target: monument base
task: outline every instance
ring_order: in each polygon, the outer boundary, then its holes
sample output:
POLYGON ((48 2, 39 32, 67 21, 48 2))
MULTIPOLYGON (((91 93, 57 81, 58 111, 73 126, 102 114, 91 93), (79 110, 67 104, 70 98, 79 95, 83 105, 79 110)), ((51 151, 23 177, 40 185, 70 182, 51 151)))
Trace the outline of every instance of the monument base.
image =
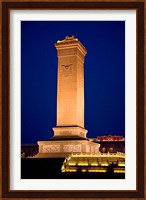
POLYGON ((87 138, 83 139, 69 139, 69 138, 65 140, 65 137, 61 142, 60 138, 59 140, 47 141, 38 141, 39 149, 39 153, 34 157, 37 158, 50 158, 50 157, 54 158, 61 157, 65 157, 73 152, 76 153, 98 153, 99 151, 100 144, 94 143, 95 142, 90 142, 87 138))

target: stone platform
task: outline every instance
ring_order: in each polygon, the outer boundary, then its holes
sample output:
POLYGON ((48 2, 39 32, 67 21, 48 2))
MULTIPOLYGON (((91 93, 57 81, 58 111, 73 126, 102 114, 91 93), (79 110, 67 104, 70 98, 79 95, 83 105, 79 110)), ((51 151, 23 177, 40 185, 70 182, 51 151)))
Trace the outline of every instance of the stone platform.
POLYGON ((99 151, 100 144, 95 143, 90 141, 86 138, 84 138, 77 136, 55 136, 51 138, 50 141, 38 141, 39 149, 39 153, 34 157, 37 158, 49 158, 53 157, 54 158, 65 157, 71 153, 73 152, 76 153, 98 153, 99 151))

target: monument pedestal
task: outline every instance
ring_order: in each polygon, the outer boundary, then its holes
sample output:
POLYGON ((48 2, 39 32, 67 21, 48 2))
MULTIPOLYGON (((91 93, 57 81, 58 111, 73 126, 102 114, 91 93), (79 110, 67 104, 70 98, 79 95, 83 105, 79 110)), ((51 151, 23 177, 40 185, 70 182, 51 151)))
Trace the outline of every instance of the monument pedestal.
POLYGON ((98 153, 99 151, 100 144, 94 143, 95 142, 91 142, 87 139, 84 139, 76 137, 68 138, 67 137, 61 138, 61 137, 57 139, 59 140, 45 141, 38 141, 39 149, 39 153, 34 157, 40 158, 55 157, 53 158, 61 157, 65 157, 73 152, 76 153, 98 153))
POLYGON ((86 138, 86 133, 89 132, 85 129, 81 127, 55 127, 54 129, 53 127, 54 135, 55 136, 77 136, 81 137, 86 138))

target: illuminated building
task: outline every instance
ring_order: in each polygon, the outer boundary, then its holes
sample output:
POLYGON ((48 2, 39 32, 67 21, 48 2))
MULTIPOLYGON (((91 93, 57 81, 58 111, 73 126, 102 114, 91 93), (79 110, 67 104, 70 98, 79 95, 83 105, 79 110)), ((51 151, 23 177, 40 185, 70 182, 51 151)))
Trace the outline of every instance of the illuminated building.
POLYGON ((64 172, 90 172, 107 173, 112 171, 114 173, 125 173, 125 154, 123 153, 118 152, 116 153, 102 153, 98 152, 100 153, 94 154, 81 153, 79 154, 73 153, 65 158, 64 162, 61 169, 63 173, 64 172))

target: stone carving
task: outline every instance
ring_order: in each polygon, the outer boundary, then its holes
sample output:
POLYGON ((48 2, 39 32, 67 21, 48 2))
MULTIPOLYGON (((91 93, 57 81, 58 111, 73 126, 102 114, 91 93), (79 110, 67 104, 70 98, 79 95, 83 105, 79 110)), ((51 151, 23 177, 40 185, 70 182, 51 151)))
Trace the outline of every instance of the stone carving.
POLYGON ((64 145, 63 147, 63 151, 66 152, 81 152, 81 144, 76 145, 70 144, 72 145, 64 145))
POLYGON ((60 152, 60 145, 43 145, 42 148, 42 152, 45 153, 56 152, 60 152))
POLYGON ((74 40, 75 38, 75 36, 73 34, 70 38, 70 36, 66 36, 65 39, 66 40, 74 40))
POLYGON ((73 36, 69 37, 71 36, 66 36, 65 39, 61 40, 58 40, 56 44, 55 43, 56 46, 68 44, 72 44, 79 43, 84 50, 87 51, 86 49, 82 44, 77 38, 74 37, 76 36, 73 36))
POLYGON ((58 39, 57 44, 59 43, 63 43, 73 41, 78 41, 77 37, 76 39, 75 36, 71 35, 73 36, 66 36, 65 39, 61 40, 59 40, 58 39))
POLYGON ((65 77, 67 77, 71 75, 72 74, 72 70, 71 65, 73 64, 68 64, 70 65, 62 65, 62 75, 65 77))

